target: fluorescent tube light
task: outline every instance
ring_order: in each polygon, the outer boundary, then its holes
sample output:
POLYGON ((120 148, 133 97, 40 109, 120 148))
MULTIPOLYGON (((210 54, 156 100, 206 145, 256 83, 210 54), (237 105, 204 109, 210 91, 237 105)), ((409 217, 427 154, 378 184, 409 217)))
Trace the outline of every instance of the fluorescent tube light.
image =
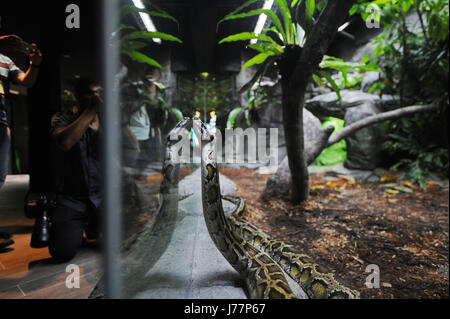
MULTIPOLYGON (((139 12, 140 17, 142 21, 148 32, 155 32, 157 31, 155 26, 152 20, 148 14, 141 12, 139 12)), ((137 8, 142 9, 146 9, 146 8, 142 2, 141 0, 132 0, 133 3, 137 8)), ((151 39, 155 42, 161 44, 161 39, 151 39)))
POLYGON ((347 27, 350 23, 351 22, 347 22, 345 23, 338 28, 338 32, 340 32, 346 29, 347 27))
MULTIPOLYGON (((262 31, 266 22, 267 18, 268 17, 264 14, 260 14, 254 32, 256 34, 260 34, 262 31)), ((271 9, 273 5, 274 0, 269 0, 264 3, 263 9, 271 9)), ((257 39, 253 39, 249 42, 253 44, 256 43, 257 43, 257 39)))

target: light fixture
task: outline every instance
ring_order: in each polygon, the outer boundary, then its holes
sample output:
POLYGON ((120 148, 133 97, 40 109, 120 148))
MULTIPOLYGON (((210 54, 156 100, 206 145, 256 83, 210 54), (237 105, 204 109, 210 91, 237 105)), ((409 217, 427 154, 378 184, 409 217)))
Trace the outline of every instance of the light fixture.
POLYGON ((347 22, 345 23, 338 28, 338 32, 340 32, 346 29, 350 23, 351 22, 347 22))
MULTIPOLYGON (((257 35, 261 33, 263 29, 267 19, 267 16, 264 14, 260 14, 254 32, 257 35)), ((274 0, 266 0, 266 1, 264 4, 263 9, 268 10, 269 10, 272 8, 274 0)), ((250 40, 250 43, 253 44, 257 43, 257 39, 254 39, 250 40)))
MULTIPOLYGON (((157 31, 155 26, 152 20, 148 14, 141 12, 139 12, 139 15, 142 21, 148 32, 155 32, 157 31)), ((135 6, 136 7, 140 9, 146 9, 146 8, 142 2, 141 0, 132 0, 132 1, 135 6)), ((154 42, 161 44, 161 39, 153 39, 154 42)))

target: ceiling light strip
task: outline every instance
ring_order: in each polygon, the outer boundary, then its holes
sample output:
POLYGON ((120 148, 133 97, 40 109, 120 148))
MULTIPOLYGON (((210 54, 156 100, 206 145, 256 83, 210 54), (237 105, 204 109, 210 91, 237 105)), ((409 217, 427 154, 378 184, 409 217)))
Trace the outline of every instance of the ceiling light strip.
MULTIPOLYGON (((141 12, 139 12, 139 15, 144 25, 148 32, 155 32, 157 31, 155 26, 152 20, 148 14, 141 12)), ((141 0, 132 0, 133 3, 137 8, 142 9, 147 9, 141 0)), ((161 44, 161 39, 153 39, 154 42, 161 44)))
MULTIPOLYGON (((267 16, 264 14, 260 14, 254 32, 256 34, 260 34, 262 31, 267 20, 267 16)), ((267 0, 264 4, 263 9, 269 10, 272 8, 274 0, 267 0)), ((249 42, 253 44, 256 43, 257 43, 257 39, 253 39, 249 42)))

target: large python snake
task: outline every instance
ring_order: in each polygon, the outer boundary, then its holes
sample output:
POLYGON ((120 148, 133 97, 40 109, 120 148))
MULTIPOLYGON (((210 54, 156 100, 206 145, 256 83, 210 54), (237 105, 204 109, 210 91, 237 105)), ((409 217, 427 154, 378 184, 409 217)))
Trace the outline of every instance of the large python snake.
POLYGON ((231 265, 237 271, 244 277, 250 297, 256 299, 292 299, 296 298, 289 285, 280 267, 263 252, 258 250, 248 242, 243 239, 238 233, 231 228, 226 220, 220 193, 219 175, 216 158, 216 142, 213 135, 209 133, 208 128, 197 118, 193 118, 193 125, 194 131, 201 139, 201 169, 203 213, 208 231, 214 243, 218 249, 231 265))
POLYGON ((227 260, 246 280, 251 298, 295 298, 284 276, 283 269, 285 273, 295 280, 310 298, 351 299, 357 299, 361 297, 359 292, 346 286, 332 273, 315 263, 311 257, 296 250, 293 246, 272 238, 244 219, 242 215, 245 209, 245 204, 243 198, 232 196, 223 196, 223 199, 233 202, 235 207, 232 213, 226 216, 223 209, 216 155, 214 136, 210 134, 207 128, 198 118, 193 118, 194 130, 201 136, 201 166, 203 211, 208 230, 216 246, 227 260))
MULTIPOLYGON (((204 124, 197 118, 192 119, 185 118, 168 135, 179 136, 193 125, 196 135, 201 138, 201 178, 203 213, 208 231, 215 245, 226 259, 241 275, 245 280, 250 297, 258 299, 292 299, 296 298, 286 279, 285 274, 293 278, 310 298, 360 298, 359 292, 347 287, 335 276, 315 263, 308 255, 300 253, 294 247, 279 240, 275 240, 252 224, 242 218, 245 208, 245 203, 242 198, 235 196, 222 196, 220 192, 219 174, 216 157, 216 142, 204 124), (232 202, 234 206, 232 212, 226 215, 223 208, 222 199, 232 202)), ((140 274, 138 268, 130 266, 139 264, 139 260, 145 260, 147 270, 156 262, 165 250, 165 243, 162 249, 160 240, 155 247, 153 237, 161 234, 157 227, 168 222, 174 226, 177 208, 172 205, 178 202, 178 194, 179 164, 175 159, 175 145, 178 141, 173 141, 168 137, 162 172, 164 177, 161 186, 161 204, 158 210, 157 219, 150 228, 146 228, 134 245, 146 247, 146 249, 133 249, 125 258, 124 263, 129 270, 125 276, 140 277, 145 278, 145 273, 140 274)), ((103 284, 99 283, 90 298, 103 298, 103 284)), ((167 238, 161 241, 168 244, 172 231, 165 232, 167 238)), ((134 295, 131 291, 124 295, 134 295)))
POLYGON ((311 257, 298 251, 294 246, 287 244, 282 241, 273 239, 254 225, 242 218, 245 208, 244 200, 240 197, 227 195, 222 198, 235 204, 235 208, 227 217, 231 226, 239 235, 258 249, 267 253, 274 261, 278 263, 285 272, 287 274, 298 283, 310 298, 315 299, 359 299, 361 296, 359 292, 346 286, 340 279, 323 267, 315 263, 311 257))

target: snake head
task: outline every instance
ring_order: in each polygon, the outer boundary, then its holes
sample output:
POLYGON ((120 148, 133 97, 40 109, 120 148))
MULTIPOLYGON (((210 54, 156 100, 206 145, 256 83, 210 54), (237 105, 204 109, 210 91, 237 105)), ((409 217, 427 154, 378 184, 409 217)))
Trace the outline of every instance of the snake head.
POLYGON ((187 117, 184 117, 175 127, 175 129, 186 128, 184 129, 190 130, 190 129, 192 126, 192 122, 191 118, 187 117))
POLYGON ((194 117, 193 120, 193 126, 194 132, 197 136, 201 136, 201 140, 203 141, 210 142, 214 140, 214 135, 210 133, 208 129, 204 123, 197 117, 194 117))
POLYGON ((172 142, 179 142, 182 138, 182 136, 185 130, 190 131, 192 127, 192 119, 188 117, 186 117, 178 123, 169 133, 167 136, 167 140, 169 143, 172 142))

